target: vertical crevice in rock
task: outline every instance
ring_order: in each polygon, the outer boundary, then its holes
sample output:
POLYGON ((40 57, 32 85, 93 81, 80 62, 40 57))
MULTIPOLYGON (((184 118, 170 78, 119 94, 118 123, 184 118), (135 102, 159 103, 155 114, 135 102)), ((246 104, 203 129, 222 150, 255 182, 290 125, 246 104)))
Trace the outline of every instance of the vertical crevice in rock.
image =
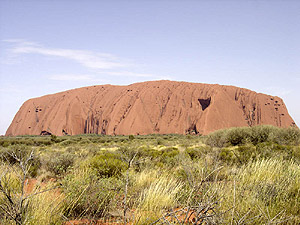
POLYGON ((197 129, 196 124, 192 124, 188 130, 186 130, 186 134, 190 134, 195 135, 199 133, 199 131, 197 129))
POLYGON ((103 120, 102 124, 101 133, 101 134, 106 135, 107 134, 107 130, 108 122, 107 120, 103 120))
POLYGON ((87 132, 87 120, 85 120, 84 130, 84 134, 88 133, 87 132))
POLYGON ((94 133, 98 134, 99 128, 99 123, 100 125, 98 118, 96 121, 96 131, 95 129, 96 132, 94 133))

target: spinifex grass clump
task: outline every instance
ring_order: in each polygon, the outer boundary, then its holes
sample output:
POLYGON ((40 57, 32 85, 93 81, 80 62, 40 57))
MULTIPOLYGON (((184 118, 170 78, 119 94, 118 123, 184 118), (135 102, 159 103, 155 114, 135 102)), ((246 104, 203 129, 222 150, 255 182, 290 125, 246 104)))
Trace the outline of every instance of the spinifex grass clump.
POLYGON ((178 195, 183 185, 174 178, 170 178, 165 174, 158 175, 158 174, 152 171, 148 171, 141 174, 137 176, 136 181, 137 189, 141 189, 139 191, 140 194, 137 196, 137 200, 135 204, 136 211, 135 216, 135 224, 148 224, 156 220, 161 217, 163 212, 173 207, 177 206, 178 195))
POLYGON ((65 205, 66 207, 65 212, 65 216, 67 217, 79 219, 82 218, 98 218, 105 217, 109 211, 109 210, 114 208, 117 203, 117 196, 119 195, 122 188, 122 181, 114 177, 99 177, 96 171, 88 167, 84 167, 73 170, 71 174, 67 175, 63 181, 63 191, 65 195, 66 200, 65 205))
MULTIPOLYGON (((28 207, 28 212, 27 219, 24 224, 32 225, 43 224, 62 224, 66 220, 65 219, 62 215, 62 213, 64 209, 64 204, 65 198, 63 194, 57 189, 55 189, 48 192, 45 192, 38 195, 33 196, 28 207)), ((48 188, 52 189, 50 188, 54 185, 50 183, 44 187, 44 189, 48 188)))
MULTIPOLYGON (((19 177, 21 173, 19 169, 15 166, 9 166, 5 164, 1 163, 3 164, 0 164, 1 178, 1 185, 4 190, 7 190, 8 193, 14 193, 16 194, 12 196, 14 197, 17 197, 18 191, 19 193, 21 187, 21 183, 19 177)), ((5 203, 6 199, 6 197, 4 193, 0 191, 0 203, 1 205, 5 203)))
POLYGON ((227 222, 233 221, 234 223, 267 224, 273 223, 276 224, 281 223, 298 224, 300 221, 299 212, 300 214, 300 166, 292 161, 284 161, 274 158, 273 159, 261 160, 250 162, 235 171, 230 180, 224 188, 221 193, 224 197, 223 206, 225 209, 231 206, 235 206, 231 216, 227 216, 227 222))

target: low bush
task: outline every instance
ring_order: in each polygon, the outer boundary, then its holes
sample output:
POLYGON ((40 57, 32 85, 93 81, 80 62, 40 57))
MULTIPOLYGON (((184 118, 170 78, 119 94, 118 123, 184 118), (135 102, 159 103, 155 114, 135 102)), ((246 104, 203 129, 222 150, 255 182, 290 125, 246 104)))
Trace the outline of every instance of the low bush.
POLYGON ((228 163, 235 163, 238 159, 237 155, 236 154, 234 149, 226 148, 222 148, 220 151, 219 155, 220 159, 221 160, 228 163))
POLYGON ((134 140, 135 139, 133 135, 129 135, 128 138, 130 141, 134 140))
POLYGON ((208 135, 207 136, 206 140, 206 144, 212 147, 223 147, 227 142, 226 136, 227 132, 226 130, 218 130, 214 132, 213 132, 208 135))
POLYGON ((110 152, 105 152, 91 158, 82 164, 89 167, 96 172, 97 176, 101 177, 102 178, 116 177, 120 177, 125 170, 126 170, 128 166, 126 162, 122 160, 120 155, 110 152))
POLYGON ((202 157, 204 152, 203 150, 205 149, 201 148, 189 147, 185 149, 185 153, 189 155, 189 156, 192 160, 196 160, 200 158, 201 158, 201 155, 202 157))
POLYGON ((71 139, 67 139, 65 140, 64 140, 61 142, 60 143, 61 146, 67 146, 73 144, 77 143, 76 142, 76 141, 71 139))
POLYGON ((280 130, 277 135, 272 141, 273 141, 276 143, 286 145, 299 145, 300 143, 300 131, 298 128, 291 127, 284 129, 280 129, 280 130))
POLYGON ((296 145, 300 143, 300 130, 297 128, 288 127, 290 128, 280 128, 269 125, 259 125, 261 126, 247 127, 239 127, 216 131, 208 135, 206 139, 206 144, 215 147, 222 147, 230 145, 233 146, 238 145, 242 145, 247 143, 251 143, 255 145, 265 142, 271 142, 279 144, 285 144, 296 145))
POLYGON ((73 154, 67 153, 63 153, 55 152, 51 157, 45 158, 44 157, 43 164, 45 166, 46 170, 52 173, 56 176, 61 176, 65 174, 68 170, 69 169, 73 166, 75 157, 74 156, 73 154))

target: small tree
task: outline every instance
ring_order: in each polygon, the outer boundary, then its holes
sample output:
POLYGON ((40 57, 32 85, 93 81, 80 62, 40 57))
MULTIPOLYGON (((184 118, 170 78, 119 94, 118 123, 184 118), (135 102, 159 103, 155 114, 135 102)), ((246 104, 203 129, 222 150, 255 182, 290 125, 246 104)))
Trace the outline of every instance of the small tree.
POLYGON ((38 192, 34 192, 30 194, 26 194, 24 190, 28 176, 30 168, 32 164, 32 160, 34 159, 34 154, 32 150, 28 156, 21 155, 23 153, 18 154, 14 152, 7 153, 17 162, 16 164, 17 166, 10 164, 6 158, 8 165, 5 170, 1 172, 0 179, 0 197, 2 198, 0 202, 0 208, 3 212, 5 217, 15 222, 15 224, 20 225, 24 224, 26 219, 26 213, 28 209, 29 199, 34 196, 45 192, 53 189, 56 187, 38 192), (14 183, 12 174, 16 174, 16 180, 19 182, 15 189, 11 187, 13 182, 14 183))

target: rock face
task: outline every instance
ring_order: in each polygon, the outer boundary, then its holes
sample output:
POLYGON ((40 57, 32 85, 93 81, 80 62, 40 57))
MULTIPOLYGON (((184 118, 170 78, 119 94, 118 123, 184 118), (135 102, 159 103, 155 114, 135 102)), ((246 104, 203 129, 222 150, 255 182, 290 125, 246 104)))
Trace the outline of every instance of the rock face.
POLYGON ((147 134, 157 133, 162 134, 172 133, 185 134, 189 133, 198 134, 207 134, 218 129, 241 126, 253 126, 263 124, 268 124, 280 127, 296 126, 294 122, 290 116, 282 99, 275 97, 232 86, 224 86, 220 85, 169 81, 151 81, 124 86, 107 85, 84 87, 28 100, 21 107, 7 131, 5 135, 47 135, 51 134, 60 135, 70 135, 91 133, 112 135, 147 134))

